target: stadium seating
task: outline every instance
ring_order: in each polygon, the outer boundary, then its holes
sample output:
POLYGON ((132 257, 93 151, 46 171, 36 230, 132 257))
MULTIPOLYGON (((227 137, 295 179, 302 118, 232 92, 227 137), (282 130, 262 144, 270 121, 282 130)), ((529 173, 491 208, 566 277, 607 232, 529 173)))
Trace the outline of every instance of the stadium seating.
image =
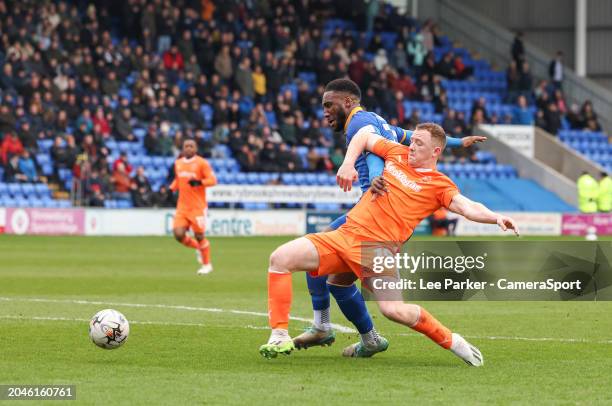
POLYGON ((481 202, 487 206, 496 210, 505 211, 529 211, 552 212, 575 212, 576 209, 562 200, 555 194, 543 188, 533 181, 525 179, 515 178, 477 180, 473 179, 458 178, 454 180, 465 195, 470 198, 481 202))
POLYGON ((559 131, 559 139, 571 148, 582 154, 587 158, 596 162, 605 167, 608 171, 612 171, 612 146, 608 141, 608 137, 602 132, 594 132, 578 130, 572 130, 567 129, 559 131))
MULTIPOLYGON (((559 209, 573 210, 534 182, 518 179, 516 169, 510 166, 498 164, 494 155, 486 152, 478 152, 478 163, 441 163, 439 168, 465 187, 465 195, 486 202, 493 209, 546 211, 559 209), (531 201, 538 201, 537 207, 523 200, 523 196, 529 196, 531 201), (542 198, 534 200, 534 195, 542 198)), ((514 106, 504 103, 506 92, 506 80, 504 72, 493 71, 488 61, 474 59, 466 48, 454 47, 449 37, 441 36, 433 55, 438 62, 448 51, 461 56, 465 65, 474 69, 474 78, 470 80, 444 80, 441 85, 446 89, 450 107, 470 117, 473 102, 481 97, 485 98, 489 112, 500 117, 511 115, 514 106)), ((214 145, 210 162, 221 184, 260 185, 278 182, 283 184, 300 186, 335 185, 335 175, 326 173, 244 173, 227 145, 214 145)), ((155 191, 165 183, 174 157, 148 156, 143 144, 147 131, 143 126, 132 129, 137 141, 131 142, 109 139, 104 142, 110 153, 109 165, 122 153, 126 153, 133 167, 142 166, 155 191)), ((71 204, 66 200, 54 200, 50 188, 43 184, 0 183, 0 202, 3 206, 66 207, 71 204)), ((560 137, 563 142, 612 170, 612 151, 604 134, 562 130, 560 137)), ((340 30, 356 39, 362 34, 356 31, 355 24, 349 21, 331 18, 324 22, 320 47, 324 48, 331 43, 332 37, 340 30)), ((407 100, 403 104, 407 118, 416 109, 420 112, 422 121, 433 121, 441 124, 444 116, 436 114, 433 103, 407 100)), ((320 84, 316 73, 309 71, 297 71, 295 81, 282 84, 280 93, 290 92, 295 103, 298 96, 298 80, 307 83, 310 89, 314 89, 320 84)), ((35 157, 44 176, 51 176, 54 172, 50 151, 54 141, 50 139, 38 140, 39 150, 35 157)), ((202 104, 200 110, 205 126, 204 138, 210 140, 214 110, 212 105, 202 104)), ((132 72, 121 86, 118 96, 132 100, 131 88, 137 76, 132 72)), ((395 47, 397 32, 378 32, 383 47, 390 51, 395 47)), ((57 173, 61 186, 70 191, 74 174, 68 169, 59 169, 57 173)), ((108 200, 104 203, 107 208, 132 208, 132 201, 108 200)), ((247 112, 253 109, 253 101, 243 96, 240 103, 240 110, 247 112)), ((314 204, 314 208, 324 210, 338 210, 341 206, 323 202, 314 204)), ((265 113, 268 123, 274 128, 280 120, 272 110, 265 113)), ((299 146, 297 152, 303 163, 307 163, 308 147, 299 146)), ((264 204, 245 202, 242 207, 255 210, 268 207, 264 204)), ((322 156, 329 156, 328 148, 316 148, 315 152, 322 156)), ((247 49, 253 45, 247 41, 238 41, 237 46, 247 49)), ((172 137, 181 127, 174 122, 169 133, 172 137)), ((0 181, 5 172, 0 168, 0 181)), ((323 115, 320 108, 317 113, 319 118, 323 115)), ((120 38, 113 37, 113 41, 119 43, 120 38)))

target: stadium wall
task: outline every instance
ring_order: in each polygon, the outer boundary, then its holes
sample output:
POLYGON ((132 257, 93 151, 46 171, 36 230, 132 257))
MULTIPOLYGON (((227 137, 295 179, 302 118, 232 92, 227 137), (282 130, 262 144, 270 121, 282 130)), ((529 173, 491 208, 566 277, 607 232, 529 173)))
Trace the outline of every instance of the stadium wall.
POLYGON ((587 159, 575 150, 566 146, 556 137, 539 128, 535 128, 534 146, 535 158, 562 174, 573 181, 576 181, 583 172, 587 171, 594 175, 607 170, 605 168, 593 161, 587 159))
MULTIPOLYGON (((563 174, 544 163, 540 161, 540 157, 546 154, 545 149, 541 149, 541 143, 535 142, 536 134, 533 126, 480 125, 478 129, 479 133, 489 137, 486 143, 481 144, 480 149, 494 152, 499 162, 511 164, 517 168, 520 177, 534 180, 556 194, 567 203, 573 206, 577 206, 577 191, 575 182, 563 174)), ((567 148, 560 144, 559 148, 567 148)))
MULTIPOLYGON (((0 213, 0 226, 9 234, 75 235, 98 236, 170 236, 172 232, 172 224, 175 210, 167 209, 120 209, 116 210, 104 209, 49 209, 27 208, 5 208, 0 213)), ((213 209, 207 211, 206 222, 206 234, 210 236, 245 236, 300 235, 305 233, 306 213, 302 210, 262 210, 258 211, 213 209)))
MULTIPOLYGON (((16 235, 67 235, 90 236, 170 236, 174 211, 167 209, 135 209, 123 210, 101 209, 79 209, 0 208, 0 232, 16 235)), ((299 236, 309 232, 321 231, 329 222, 342 213, 299 210, 264 210, 258 211, 213 209, 208 211, 206 233, 210 236, 299 236)), ((612 235, 612 214, 584 215, 576 214, 517 212, 507 214, 513 216, 518 222, 523 235, 546 236, 573 235, 585 235, 589 227, 595 227, 599 235, 612 235)), ((478 224, 452 214, 449 216, 459 218, 456 232, 457 236, 495 236, 504 234, 496 225, 478 224)), ((414 234, 428 234, 428 225, 424 220, 414 234)))

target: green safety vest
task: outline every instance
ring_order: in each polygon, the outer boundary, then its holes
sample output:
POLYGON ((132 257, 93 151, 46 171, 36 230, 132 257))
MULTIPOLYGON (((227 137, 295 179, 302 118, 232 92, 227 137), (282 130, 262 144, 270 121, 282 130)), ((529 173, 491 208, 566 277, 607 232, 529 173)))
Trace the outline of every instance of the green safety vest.
POLYGON ((599 196, 599 183, 590 175, 586 174, 579 177, 577 182, 578 196, 578 202, 579 210, 584 213, 596 213, 598 209, 597 205, 599 196))
POLYGON ((612 178, 607 176, 600 180, 599 187, 598 204, 598 208, 600 212, 610 212, 612 209, 612 178))

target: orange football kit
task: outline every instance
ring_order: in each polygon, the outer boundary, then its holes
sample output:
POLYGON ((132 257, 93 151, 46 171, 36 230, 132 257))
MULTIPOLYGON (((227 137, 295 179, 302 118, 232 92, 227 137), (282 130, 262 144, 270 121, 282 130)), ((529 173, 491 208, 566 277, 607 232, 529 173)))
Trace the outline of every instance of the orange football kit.
MULTIPOLYGON (((424 219, 441 207, 448 207, 459 192, 457 186, 446 176, 436 170, 430 169, 413 168, 409 163, 409 147, 387 140, 378 140, 371 151, 385 160, 384 178, 387 182, 387 193, 372 200, 372 192, 368 191, 348 214, 346 223, 336 230, 329 232, 305 235, 315 245, 319 256, 319 268, 310 274, 320 276, 335 273, 353 272, 362 279, 373 274, 363 275, 368 267, 364 262, 363 247, 369 243, 376 245, 400 247, 402 243, 409 239, 417 225, 424 219)), ((269 291, 269 317, 270 327, 274 329, 287 329, 292 298, 291 274, 268 273, 269 291)), ((451 331, 421 307, 419 319, 411 328, 429 337, 440 346, 447 349, 451 347, 451 331)))
MULTIPOLYGON (((199 156, 195 156, 189 159, 183 157, 176 160, 174 166, 175 174, 175 178, 170 187, 173 192, 178 190, 179 194, 173 226, 173 228, 190 228, 194 233, 203 234, 205 231, 206 213, 207 209, 206 192, 206 187, 216 184, 216 179, 211 167, 207 160, 199 156), (192 186, 189 181, 201 181, 201 185, 192 186)), ((202 250, 203 263, 210 263, 208 247, 210 243, 205 239, 200 243, 187 235, 182 242, 186 246, 202 250)))
POLYGON ((419 223, 441 207, 448 207, 454 196, 459 193, 457 186, 444 174, 435 170, 410 167, 408 159, 409 147, 387 140, 380 140, 374 145, 373 153, 385 159, 385 167, 383 175, 388 184, 389 193, 377 197, 372 202, 372 192, 368 191, 348 214, 346 223, 338 229, 331 232, 305 235, 318 249, 320 264, 318 270, 310 273, 314 276, 321 276, 333 273, 353 272, 362 279, 362 251, 366 243, 380 243, 398 247, 410 238, 415 228, 419 223))

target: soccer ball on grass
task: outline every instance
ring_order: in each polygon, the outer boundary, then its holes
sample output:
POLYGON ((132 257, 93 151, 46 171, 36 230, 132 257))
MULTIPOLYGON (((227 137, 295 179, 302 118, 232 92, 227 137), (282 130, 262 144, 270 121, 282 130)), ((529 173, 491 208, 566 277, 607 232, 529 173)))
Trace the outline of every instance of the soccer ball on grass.
POLYGON ((89 326, 89 336, 93 343, 99 347, 106 349, 114 349, 120 347, 127 340, 129 333, 129 323, 125 317, 118 311, 111 309, 104 309, 95 314, 91 320, 89 326))

